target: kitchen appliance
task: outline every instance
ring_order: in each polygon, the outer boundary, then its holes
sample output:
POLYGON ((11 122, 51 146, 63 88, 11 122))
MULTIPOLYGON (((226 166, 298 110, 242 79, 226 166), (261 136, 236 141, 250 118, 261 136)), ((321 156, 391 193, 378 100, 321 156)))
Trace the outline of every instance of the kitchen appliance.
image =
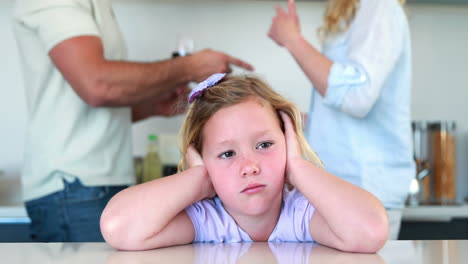
POLYGON ((431 138, 430 137, 431 155, 431 163, 433 179, 433 186, 434 202, 438 204, 451 204, 455 202, 456 192, 455 193, 456 179, 456 171, 455 167, 456 157, 456 144, 455 133, 456 125, 454 121, 440 121, 438 122, 434 122, 430 124, 431 138))
POLYGON ((446 205, 455 203, 455 185, 456 179, 455 162, 456 144, 455 133, 456 123, 453 121, 412 121, 414 156, 417 168, 415 177, 411 183, 410 192, 407 203, 411 206, 416 206, 419 204, 442 204, 446 205))
POLYGON ((412 121, 413 143, 414 157, 416 165, 416 173, 415 177, 412 181, 410 187, 410 193, 408 203, 411 206, 416 206, 421 203, 422 204, 429 204, 431 199, 431 183, 429 149, 429 138, 428 121, 412 121))

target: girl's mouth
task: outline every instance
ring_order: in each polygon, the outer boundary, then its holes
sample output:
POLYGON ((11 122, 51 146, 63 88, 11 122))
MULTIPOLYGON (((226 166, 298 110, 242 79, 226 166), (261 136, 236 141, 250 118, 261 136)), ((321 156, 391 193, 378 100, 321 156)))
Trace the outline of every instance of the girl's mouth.
POLYGON ((254 183, 256 184, 250 184, 245 187, 241 192, 241 193, 248 194, 254 194, 263 191, 266 186, 267 185, 262 184, 258 184, 254 183))

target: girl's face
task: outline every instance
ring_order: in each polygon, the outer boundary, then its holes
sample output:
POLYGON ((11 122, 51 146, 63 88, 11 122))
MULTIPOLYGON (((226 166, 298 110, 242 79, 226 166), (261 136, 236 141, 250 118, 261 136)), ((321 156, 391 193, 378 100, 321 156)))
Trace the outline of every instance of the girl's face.
POLYGON ((245 102, 224 108, 215 113, 207 122, 202 132, 203 139, 202 157, 213 185, 225 208, 232 216, 260 216, 268 212, 272 208, 279 208, 282 198, 286 161, 286 147, 285 138, 280 126, 279 120, 275 112, 267 105, 263 106, 258 100, 252 99, 245 102))

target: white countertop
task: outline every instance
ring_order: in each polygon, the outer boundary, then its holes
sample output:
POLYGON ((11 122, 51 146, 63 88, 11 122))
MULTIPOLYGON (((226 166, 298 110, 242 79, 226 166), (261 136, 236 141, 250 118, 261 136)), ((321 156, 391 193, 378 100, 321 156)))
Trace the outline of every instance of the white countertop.
POLYGON ((250 243, 198 243, 145 251, 118 251, 112 248, 105 243, 0 243, 0 254, 2 258, 2 263, 16 264, 59 263, 75 263, 136 264, 141 263, 171 263, 175 264, 184 263, 210 264, 219 263, 277 263, 281 264, 312 263, 383 264, 398 264, 402 263, 421 264, 438 264, 443 263, 458 264, 465 263, 468 258, 468 240, 413 241, 390 241, 376 254, 367 254, 347 253, 312 243, 264 243, 260 242, 250 243))

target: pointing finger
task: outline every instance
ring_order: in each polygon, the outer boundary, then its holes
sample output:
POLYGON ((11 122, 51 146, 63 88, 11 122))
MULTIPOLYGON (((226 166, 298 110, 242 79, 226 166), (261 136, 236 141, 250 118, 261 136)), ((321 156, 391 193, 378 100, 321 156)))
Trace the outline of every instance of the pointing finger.
POLYGON ((276 7, 277 16, 285 16, 287 15, 285 11, 279 6, 276 7))
POLYGON ((289 15, 290 15, 294 17, 296 17, 297 16, 295 3, 294 0, 288 0, 288 9, 289 15))
POLYGON ((250 64, 246 62, 241 60, 234 57, 229 56, 228 61, 228 62, 232 64, 246 69, 250 71, 253 71, 254 69, 254 67, 250 64))

